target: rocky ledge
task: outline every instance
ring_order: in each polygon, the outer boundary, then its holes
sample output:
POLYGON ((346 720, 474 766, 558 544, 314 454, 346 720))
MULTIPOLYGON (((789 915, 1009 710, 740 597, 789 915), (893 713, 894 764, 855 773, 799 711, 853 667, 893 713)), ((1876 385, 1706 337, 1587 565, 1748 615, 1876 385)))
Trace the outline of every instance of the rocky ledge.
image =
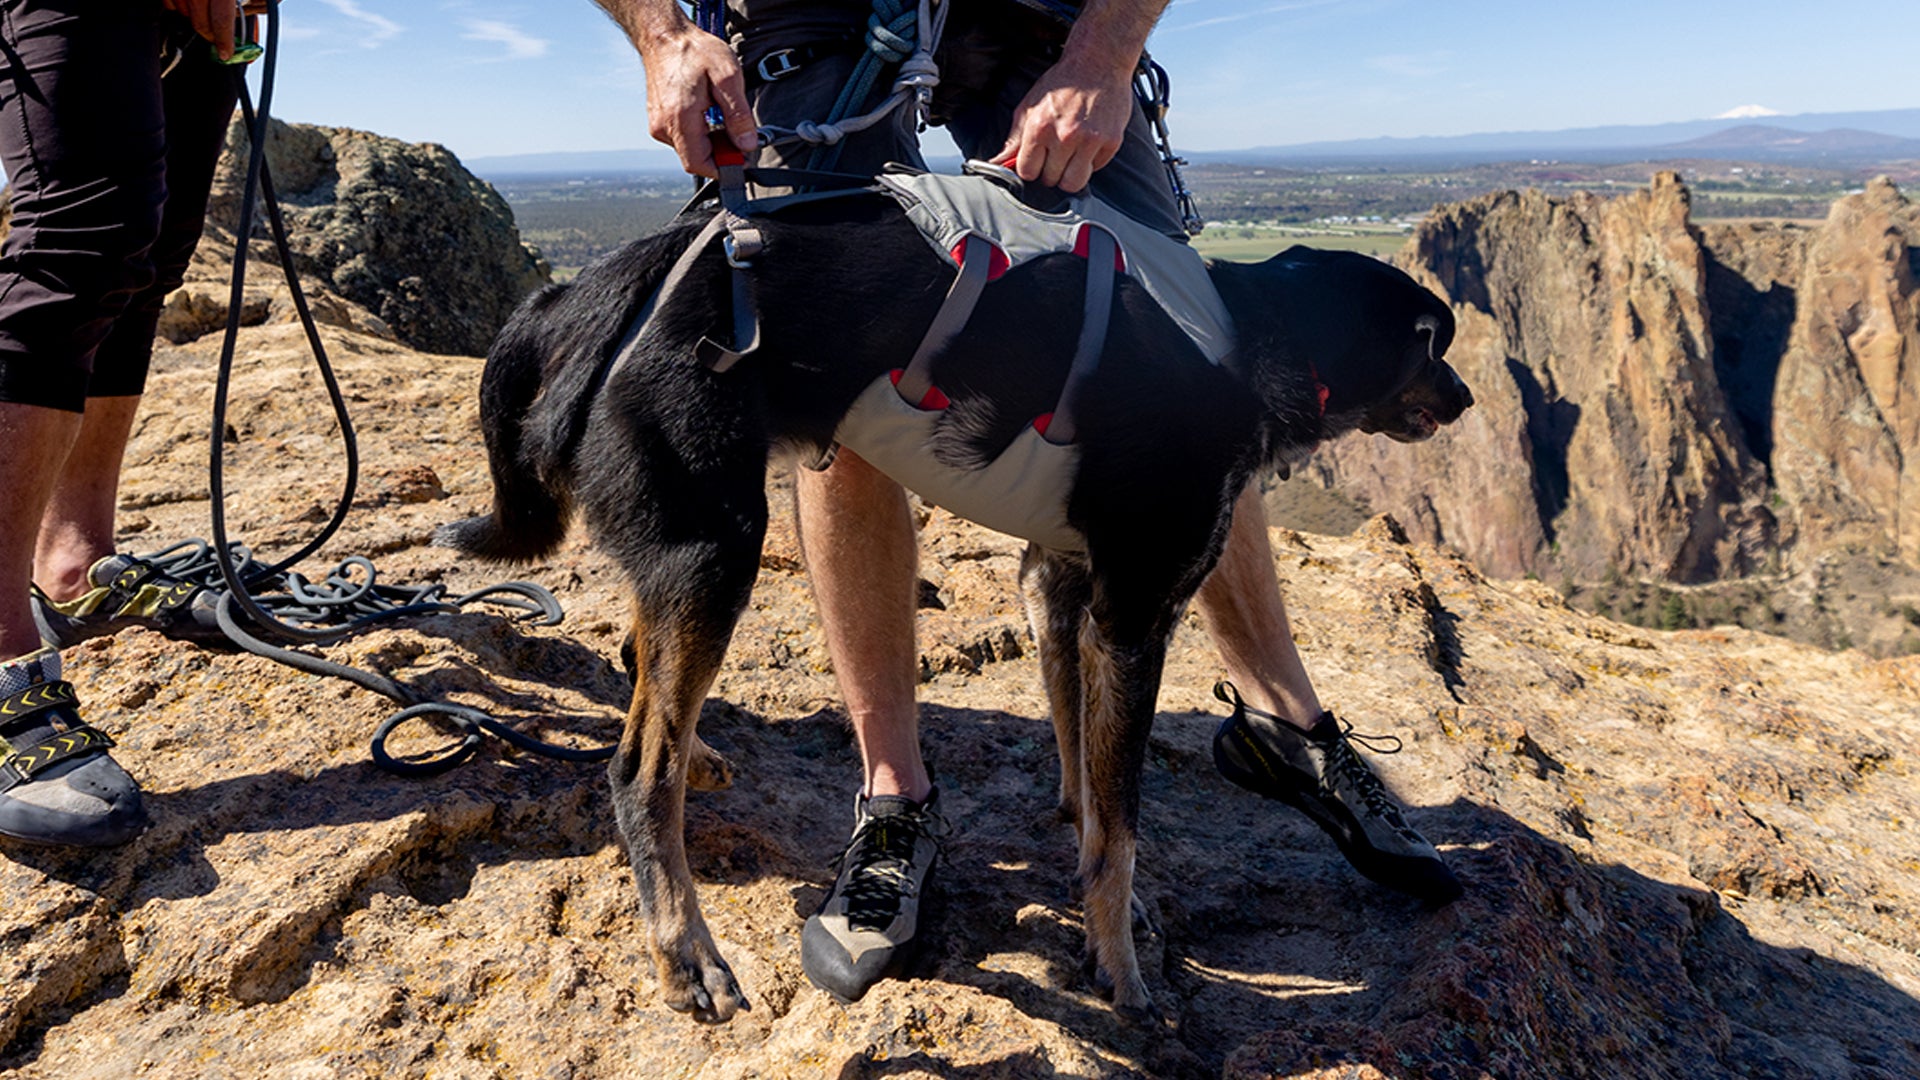
MULTIPOLYGON (((1384 516, 1347 538, 1275 531, 1300 643, 1328 701, 1360 730, 1400 736, 1404 752, 1374 759, 1468 883, 1466 898, 1436 913, 1368 884, 1299 816, 1226 785, 1208 760, 1217 659, 1191 623, 1177 634, 1147 770, 1139 887, 1161 928, 1141 949, 1167 1028, 1124 1026, 1079 978, 1080 913, 1067 896, 1072 836, 1050 818, 1057 770, 1034 659, 1015 594, 1016 544, 932 511, 925 515, 921 642, 925 730, 953 822, 928 950, 907 977, 841 1009, 799 973, 797 928, 820 898, 849 825, 857 767, 789 528, 777 522, 754 598, 702 725, 739 773, 733 789, 690 798, 690 851, 705 908, 755 1007, 726 1027, 701 1027, 659 1005, 600 771, 495 749, 444 777, 403 781, 370 765, 366 739, 391 706, 347 684, 133 630, 70 650, 70 676, 149 794, 155 827, 126 850, 82 854, 8 847, 0 865, 0 1071, 24 1078, 353 1077, 1908 1077, 1920 1075, 1920 662, 1823 651, 1740 630, 1652 633, 1572 610, 1540 583, 1489 581, 1457 553, 1412 543, 1384 516)), ((479 360, 422 354, 347 318, 323 329, 356 412, 367 466, 355 516, 321 558, 371 554, 389 579, 467 589, 507 576, 425 546, 434 525, 480 511, 488 496, 474 405, 479 360)), ((614 739, 628 693, 615 656, 627 605, 612 567, 581 538, 525 573, 565 603, 566 624, 536 631, 484 612, 432 617, 323 650, 494 713, 525 731, 584 745, 614 739)), ((294 327, 270 319, 245 331, 227 448, 232 529, 264 552, 286 551, 317 527, 338 486, 338 445, 294 327)), ((204 420, 213 338, 162 348, 124 492, 122 546, 143 551, 206 529, 204 420)))

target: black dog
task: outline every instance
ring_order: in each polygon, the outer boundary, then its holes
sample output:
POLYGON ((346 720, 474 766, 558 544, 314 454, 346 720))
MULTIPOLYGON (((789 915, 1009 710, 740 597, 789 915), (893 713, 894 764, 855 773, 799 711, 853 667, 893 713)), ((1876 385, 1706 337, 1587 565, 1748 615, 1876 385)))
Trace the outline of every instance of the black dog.
MULTIPOLYGON (((482 378, 482 418, 495 486, 494 513, 446 527, 441 542, 486 559, 533 559, 558 545, 577 506, 633 586, 635 696, 609 775, 667 1005, 721 1022, 747 1003, 706 929, 689 875, 682 832, 685 785, 723 786, 726 767, 694 734, 698 713, 755 580, 767 516, 765 470, 776 447, 822 454, 855 397, 914 350, 954 276, 895 205, 877 196, 798 205, 760 222, 767 248, 749 273, 763 331, 759 350, 724 374, 694 359, 699 339, 730 337, 730 273, 716 244, 660 303, 631 358, 611 364, 629 324, 709 215, 692 213, 526 301, 496 342, 482 378)), ((1224 366, 1214 366, 1139 286, 1120 278, 1101 364, 1086 388, 1067 520, 1086 538, 1084 553, 1030 547, 1022 566, 1062 758, 1061 812, 1079 831, 1089 958, 1125 1013, 1152 1008, 1134 954, 1129 912, 1141 773, 1170 631, 1221 552, 1236 497, 1259 470, 1353 428, 1418 441, 1459 416, 1473 399, 1443 357, 1454 332, 1449 307, 1400 271, 1362 255, 1294 248, 1260 265, 1213 264, 1210 275, 1234 319, 1239 345, 1224 366)), ((958 463, 989 461, 1058 399, 1077 340, 1087 263, 1064 253, 1023 264, 992 285, 935 373, 952 406, 929 451, 958 463)))

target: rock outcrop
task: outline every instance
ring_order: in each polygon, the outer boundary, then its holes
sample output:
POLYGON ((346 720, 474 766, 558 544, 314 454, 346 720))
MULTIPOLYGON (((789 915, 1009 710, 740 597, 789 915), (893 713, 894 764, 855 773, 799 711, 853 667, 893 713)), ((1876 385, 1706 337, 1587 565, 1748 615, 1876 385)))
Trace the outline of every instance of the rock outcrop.
MULTIPOLYGON (((551 279, 546 263, 520 239, 510 208, 491 186, 469 173, 451 152, 436 144, 410 144, 359 131, 273 121, 267 143, 267 162, 283 206, 301 273, 382 320, 403 342, 424 351, 483 356, 508 315, 526 294, 551 279)), ((250 142, 244 125, 236 117, 210 202, 210 224, 231 233, 237 222, 250 142)), ((262 224, 254 237, 268 236, 262 224)))
MULTIPOLYGON (((1481 403, 1466 419, 1415 450, 1352 438, 1314 459, 1318 481, 1403 520, 1418 539, 1455 545, 1495 577, 1534 576, 1572 584, 1636 578, 1691 585, 1763 575, 1817 577, 1841 563, 1893 561, 1896 595, 1908 591, 1920 562, 1920 410, 1913 407, 1920 377, 1920 211, 1885 179, 1838 201, 1823 226, 1691 224, 1687 189, 1666 173, 1647 189, 1614 199, 1509 192, 1438 209, 1417 231, 1399 261, 1454 302, 1461 329, 1452 357, 1481 403)), ((1848 636, 1822 617, 1823 595, 1803 610, 1774 610, 1780 621, 1830 643, 1848 636)), ((1844 622, 1890 624, 1870 633, 1894 650, 1908 639, 1891 611, 1862 611, 1844 622)))
MULTIPOLYGON (((922 724, 952 822, 925 954, 907 974, 842 1009, 800 974, 797 931, 831 879, 859 772, 788 520, 776 520, 750 607, 703 717, 702 732, 737 768, 734 788, 689 799, 689 856, 710 922, 755 1005, 727 1027, 705 1028, 659 1005, 601 770, 491 747, 465 768, 426 781, 392 778, 369 764, 365 740, 391 704, 344 683, 134 630, 69 650, 69 676, 148 793, 154 829, 116 852, 0 851, 0 1071, 23 1080, 144 1077, 1007 1078, 1904 1077, 1920 1075, 1920 782, 1920 658, 1884 662, 1738 630, 1656 634, 1572 610, 1544 584, 1491 582, 1457 553, 1413 542, 1387 516, 1344 538, 1274 531, 1300 645, 1327 701, 1362 730, 1400 736, 1405 751, 1374 759, 1467 882, 1466 898, 1436 913, 1370 885, 1299 815, 1231 788, 1210 765, 1215 655, 1192 619, 1177 630, 1145 776, 1139 890, 1160 928, 1140 949, 1166 1028, 1124 1026, 1082 980, 1071 832, 1055 823, 1052 732, 1016 589, 1019 545, 936 512, 923 513, 922 724)), ((553 557, 518 572, 553 589, 569 613, 563 627, 534 630, 486 612, 434 616, 319 650, 492 713, 528 733, 583 746, 616 738, 628 691, 616 655, 629 613, 617 570, 578 535, 553 557)), ((506 576, 426 546, 435 525, 482 510, 490 496, 476 422, 477 359, 423 355, 345 316, 322 328, 355 411, 366 464, 358 510, 320 559, 373 555, 390 582, 441 581, 456 595, 506 576)), ((339 460, 297 329, 274 318, 243 330, 227 470, 230 527, 267 556, 311 536, 336 490, 339 460)), ((141 551, 206 530, 204 411, 216 338, 160 347, 123 487, 120 546, 141 551)), ((396 753, 445 744, 431 729, 409 729, 396 753)))

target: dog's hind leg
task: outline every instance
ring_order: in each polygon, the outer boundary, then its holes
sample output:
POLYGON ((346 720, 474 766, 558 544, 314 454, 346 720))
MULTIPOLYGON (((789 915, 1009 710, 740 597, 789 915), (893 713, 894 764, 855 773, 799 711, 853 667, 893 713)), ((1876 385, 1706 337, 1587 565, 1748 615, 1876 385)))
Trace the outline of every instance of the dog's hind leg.
POLYGON ((757 532, 753 544, 708 541, 657 547, 627 564, 636 574, 634 645, 635 691, 624 734, 608 769, 617 819, 629 853, 663 999, 669 1007, 708 1022, 723 1022, 749 1004, 713 941, 700 909, 687 863, 684 832, 684 798, 689 775, 704 748, 695 734, 699 709, 723 659, 735 623, 748 598, 757 567, 757 532))
POLYGON ((1031 629, 1038 645, 1042 679, 1049 702, 1061 768, 1058 813, 1061 820, 1080 828, 1083 781, 1082 738, 1082 694, 1079 641, 1090 595, 1090 579, 1084 562, 1030 544, 1023 555, 1020 578, 1031 629))

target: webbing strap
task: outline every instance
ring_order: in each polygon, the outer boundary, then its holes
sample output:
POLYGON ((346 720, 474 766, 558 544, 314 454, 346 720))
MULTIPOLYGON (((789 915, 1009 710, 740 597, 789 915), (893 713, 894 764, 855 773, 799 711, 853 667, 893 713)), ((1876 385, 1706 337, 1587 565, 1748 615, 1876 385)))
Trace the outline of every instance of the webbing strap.
POLYGON ((745 271, 736 265, 730 272, 733 342, 731 346, 723 345, 704 335, 695 347, 696 356, 706 367, 717 373, 724 373, 758 347, 760 334, 759 325, 745 271))
MULTIPOLYGON (((699 257, 725 228, 724 214, 716 214, 685 248, 652 294, 633 317, 617 346, 598 367, 582 398, 583 403, 595 400, 611 372, 627 360, 636 348, 643 332, 663 299, 671 294, 686 278, 699 257)), ((590 408, 585 406, 575 409, 559 460, 571 460, 584 436, 590 408)))
POLYGON ((1087 275, 1080 339, 1060 398, 1044 436, 1049 442, 1059 445, 1072 444, 1077 434, 1076 413, 1085 385, 1098 366, 1108 331, 1114 285, 1116 248, 1113 236, 1102 228, 1088 228, 1087 275))
POLYGON ((921 343, 896 384, 897 393, 909 404, 919 408, 933 386, 932 367, 934 359, 947 348, 966 326, 988 280, 993 245, 980 237, 970 236, 963 241, 960 267, 941 306, 923 336, 921 343))

